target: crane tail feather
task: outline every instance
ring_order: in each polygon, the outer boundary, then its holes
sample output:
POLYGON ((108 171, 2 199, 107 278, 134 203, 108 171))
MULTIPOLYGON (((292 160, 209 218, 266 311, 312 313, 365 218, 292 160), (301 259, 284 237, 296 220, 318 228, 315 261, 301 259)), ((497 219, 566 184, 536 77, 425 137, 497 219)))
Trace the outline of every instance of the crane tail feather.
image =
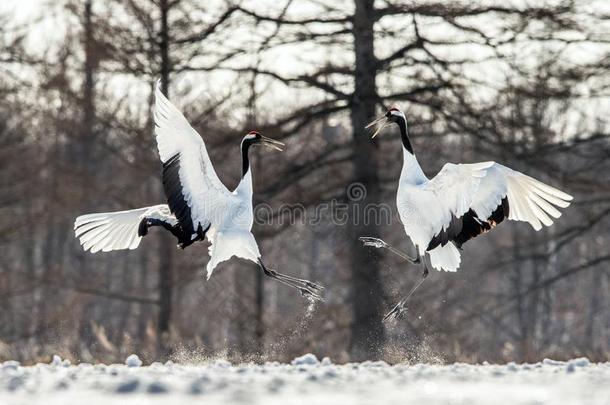
POLYGON ((460 252, 453 243, 448 243, 443 246, 439 246, 432 250, 427 252, 430 258, 430 265, 437 270, 441 271, 456 272, 461 262, 461 257, 460 252))

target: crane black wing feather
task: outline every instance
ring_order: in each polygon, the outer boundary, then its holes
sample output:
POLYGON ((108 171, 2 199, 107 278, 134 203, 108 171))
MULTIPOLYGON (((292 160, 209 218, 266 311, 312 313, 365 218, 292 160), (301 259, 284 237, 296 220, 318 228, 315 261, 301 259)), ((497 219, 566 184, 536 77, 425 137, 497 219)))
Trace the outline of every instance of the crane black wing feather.
POLYGON ((484 219, 479 218, 474 210, 470 209, 461 217, 457 217, 453 215, 450 223, 448 227, 444 228, 436 235, 431 240, 426 250, 429 251, 439 246, 444 246, 451 241, 459 248, 468 241, 490 230, 509 216, 509 207, 508 200, 505 196, 499 204, 488 218, 484 219))
POLYGON ((162 94, 159 81, 156 86, 154 111, 155 133, 159 153, 163 166, 163 186, 171 212, 175 215, 184 234, 188 236, 189 241, 202 237, 211 224, 221 222, 232 195, 221 182, 214 169, 202 138, 189 124, 183 114, 162 94))
POLYGON ((175 215, 184 234, 190 236, 195 233, 191 213, 191 209, 187 202, 183 191, 179 173, 180 169, 180 154, 178 153, 172 157, 163 164, 163 174, 162 178, 164 190, 171 212, 175 215))
POLYGON ((448 242, 453 240, 459 235, 463 228, 463 220, 464 216, 458 217, 452 214, 450 222, 448 226, 441 229, 442 230, 431 239, 426 250, 431 250, 435 248, 440 245, 443 246, 447 244, 448 242))
POLYGON ((469 240, 490 230, 505 219, 529 222, 535 230, 541 229, 543 224, 549 227, 553 222, 551 217, 558 218, 561 214, 553 205, 563 208, 569 206, 572 196, 521 173, 494 162, 484 162, 472 164, 446 164, 438 175, 429 182, 429 187, 433 192, 436 200, 441 207, 442 214, 432 227, 434 232, 427 245, 426 252, 451 242, 460 247, 469 240))

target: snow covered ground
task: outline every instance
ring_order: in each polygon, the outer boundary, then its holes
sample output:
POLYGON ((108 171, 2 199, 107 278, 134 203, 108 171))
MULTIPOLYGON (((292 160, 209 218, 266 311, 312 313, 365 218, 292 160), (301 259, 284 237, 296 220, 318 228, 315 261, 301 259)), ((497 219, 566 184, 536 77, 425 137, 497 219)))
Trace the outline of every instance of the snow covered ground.
POLYGON ((382 362, 370 362, 336 365, 327 359, 319 361, 312 355, 305 355, 288 364, 270 363, 263 365, 248 364, 232 365, 224 360, 196 365, 163 364, 157 363, 144 367, 136 356, 130 356, 124 365, 80 364, 74 365, 55 357, 52 363, 23 367, 16 362, 5 362, 0 365, 0 405, 57 404, 65 405, 74 404, 181 404, 196 403, 229 405, 234 404, 386 404, 422 403, 426 405, 439 404, 569 404, 610 405, 610 363, 593 364, 586 359, 577 359, 567 362, 548 360, 535 364, 477 365, 457 364, 440 366, 423 364, 390 366, 382 362))

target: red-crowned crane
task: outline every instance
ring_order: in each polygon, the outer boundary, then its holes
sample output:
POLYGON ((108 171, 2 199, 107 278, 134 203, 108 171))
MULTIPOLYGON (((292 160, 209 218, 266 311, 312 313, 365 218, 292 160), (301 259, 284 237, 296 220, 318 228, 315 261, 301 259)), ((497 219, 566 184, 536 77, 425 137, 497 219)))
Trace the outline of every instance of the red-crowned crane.
POLYGON ((396 201, 398 212, 406 234, 416 246, 417 256, 411 257, 377 238, 367 237, 360 238, 364 245, 379 248, 386 248, 411 263, 421 263, 424 268, 421 280, 385 315, 384 320, 401 315, 406 301, 423 282, 428 274, 427 256, 433 269, 456 272, 460 264, 460 249, 465 242, 492 229, 505 219, 528 222, 537 232, 543 225, 550 226, 553 222, 552 218, 559 218, 561 214, 555 206, 565 208, 569 206, 572 196, 519 172, 492 161, 472 164, 457 164, 447 163, 435 177, 430 179, 425 175, 418 162, 409 139, 406 115, 394 106, 385 115, 370 123, 367 128, 376 126, 373 138, 388 125, 396 124, 400 130, 403 152, 403 165, 398 186, 396 201))
POLYGON ((216 174, 202 138, 189 124, 184 116, 162 93, 159 81, 156 87, 154 112, 155 132, 158 149, 163 166, 163 185, 168 204, 117 212, 99 213, 80 216, 75 221, 75 233, 84 249, 94 253, 137 248, 143 236, 147 234, 149 226, 161 226, 170 231, 178 240, 178 247, 183 248, 206 238, 211 244, 209 248, 210 259, 207 265, 207 278, 211 276, 214 269, 218 264, 234 256, 253 261, 259 265, 264 274, 282 283, 299 290, 303 296, 314 301, 321 300, 322 287, 312 282, 280 273, 264 265, 255 239, 251 231, 253 223, 253 212, 252 199, 253 195, 252 174, 248 154, 250 146, 261 145, 282 152, 283 143, 268 138, 255 131, 249 132, 241 141, 242 178, 236 189, 232 193, 225 187, 216 174))

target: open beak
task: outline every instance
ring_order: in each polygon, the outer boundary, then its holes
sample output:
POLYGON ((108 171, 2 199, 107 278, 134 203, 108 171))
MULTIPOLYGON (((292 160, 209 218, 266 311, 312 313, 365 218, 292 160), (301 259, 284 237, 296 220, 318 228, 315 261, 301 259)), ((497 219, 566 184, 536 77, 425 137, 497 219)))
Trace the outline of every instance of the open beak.
POLYGON ((368 124, 365 128, 368 129, 372 127, 375 127, 375 131, 372 136, 372 138, 375 138, 384 128, 392 123, 388 118, 384 115, 373 121, 368 124))
POLYGON ((267 147, 281 152, 285 146, 284 143, 267 137, 261 136, 261 141, 262 145, 267 147))

